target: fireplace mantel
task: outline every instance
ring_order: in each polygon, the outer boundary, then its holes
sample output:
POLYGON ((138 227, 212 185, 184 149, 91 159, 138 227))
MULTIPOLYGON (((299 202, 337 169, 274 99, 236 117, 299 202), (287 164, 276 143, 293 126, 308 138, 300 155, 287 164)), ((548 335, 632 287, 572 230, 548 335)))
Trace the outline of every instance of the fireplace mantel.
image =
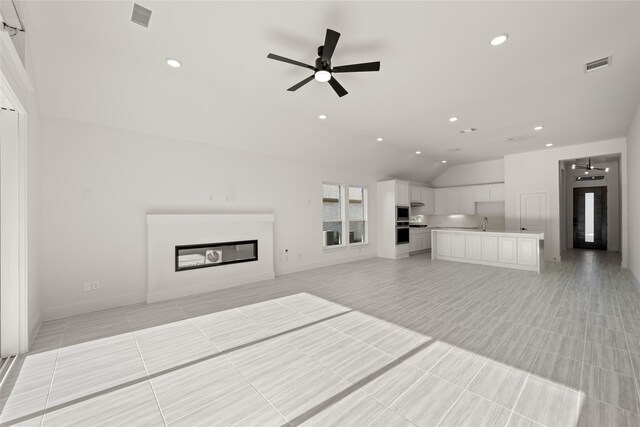
POLYGON ((148 280, 147 303, 187 296, 274 278, 273 245, 273 232, 274 214, 255 214, 240 213, 236 214, 147 214, 148 264, 148 280), (258 239, 258 257, 254 262, 232 263, 211 268, 203 268, 176 271, 176 246, 208 244, 219 242, 237 242, 258 239))

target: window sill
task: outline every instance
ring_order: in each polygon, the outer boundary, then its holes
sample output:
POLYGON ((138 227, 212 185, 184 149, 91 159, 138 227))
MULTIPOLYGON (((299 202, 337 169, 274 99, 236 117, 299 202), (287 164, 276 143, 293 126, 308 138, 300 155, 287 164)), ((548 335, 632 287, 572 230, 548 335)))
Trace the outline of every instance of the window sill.
POLYGON ((344 245, 335 245, 331 246, 323 246, 323 251, 333 251, 341 249, 345 249, 347 247, 344 245))
POLYGON ((358 243, 353 243, 349 244, 349 247, 365 247, 369 245, 369 243, 367 242, 362 242, 358 243))

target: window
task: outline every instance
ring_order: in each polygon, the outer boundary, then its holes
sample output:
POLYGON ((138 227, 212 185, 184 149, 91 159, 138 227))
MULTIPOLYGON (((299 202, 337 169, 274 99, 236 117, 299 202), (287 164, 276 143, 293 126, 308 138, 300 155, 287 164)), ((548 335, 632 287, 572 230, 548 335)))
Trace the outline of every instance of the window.
POLYGON ((594 242, 594 193, 585 193, 585 242, 592 243, 594 242))
POLYGON ((349 214, 349 243, 367 243, 367 226, 366 221, 367 217, 366 200, 366 189, 362 187, 349 187, 349 202, 348 206, 349 214))
POLYGON ((368 239, 367 222, 367 195, 366 188, 355 186, 344 186, 339 184, 323 183, 323 247, 330 247, 345 246, 351 244, 366 244, 368 239), (345 232, 348 232, 348 239, 345 239, 345 232))
POLYGON ((342 236, 343 232, 343 222, 344 212, 342 200, 342 186, 335 184, 325 184, 323 186, 323 243, 324 247, 339 246, 343 244, 342 236))

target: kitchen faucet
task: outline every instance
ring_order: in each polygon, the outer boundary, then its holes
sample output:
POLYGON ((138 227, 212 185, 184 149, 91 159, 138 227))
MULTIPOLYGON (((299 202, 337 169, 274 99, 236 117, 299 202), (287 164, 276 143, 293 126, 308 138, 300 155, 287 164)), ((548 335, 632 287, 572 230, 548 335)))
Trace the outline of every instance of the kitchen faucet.
POLYGON ((485 217, 483 219, 482 231, 486 231, 487 229, 488 223, 488 219, 489 218, 485 217))

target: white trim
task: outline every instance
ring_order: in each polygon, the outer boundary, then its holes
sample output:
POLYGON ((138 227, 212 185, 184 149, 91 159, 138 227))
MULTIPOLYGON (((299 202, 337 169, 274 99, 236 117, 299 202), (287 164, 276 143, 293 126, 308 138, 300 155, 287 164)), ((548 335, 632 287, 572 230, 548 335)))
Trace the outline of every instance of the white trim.
MULTIPOLYGON (((5 162, 0 168, 2 189, 0 193, 0 232, 4 237, 0 254, 2 282, 2 295, 0 299, 2 318, 2 341, 0 345, 0 352, 3 357, 26 352, 29 345, 28 275, 27 199, 27 115, 21 103, 2 72, 0 70, 0 91, 9 101, 15 111, 15 136, 0 142, 1 159, 5 162)), ((4 132, 0 133, 0 138, 10 136, 7 126, 0 126, 4 132)), ((0 49, 6 49, 3 42, 0 49)))
POLYGON ((342 264, 359 261, 367 259, 376 258, 376 254, 359 254, 346 257, 327 260, 317 262, 313 263, 280 268, 276 269, 276 275, 277 277, 294 273, 310 270, 342 264))
MULTIPOLYGON (((0 49, 4 54, 8 54, 8 61, 11 65, 11 68, 15 70, 18 77, 24 87, 29 92, 33 92, 34 88, 30 80, 23 64, 8 33, 0 30, 0 49)), ((0 21, 2 20, 2 16, 0 14, 0 21)))

